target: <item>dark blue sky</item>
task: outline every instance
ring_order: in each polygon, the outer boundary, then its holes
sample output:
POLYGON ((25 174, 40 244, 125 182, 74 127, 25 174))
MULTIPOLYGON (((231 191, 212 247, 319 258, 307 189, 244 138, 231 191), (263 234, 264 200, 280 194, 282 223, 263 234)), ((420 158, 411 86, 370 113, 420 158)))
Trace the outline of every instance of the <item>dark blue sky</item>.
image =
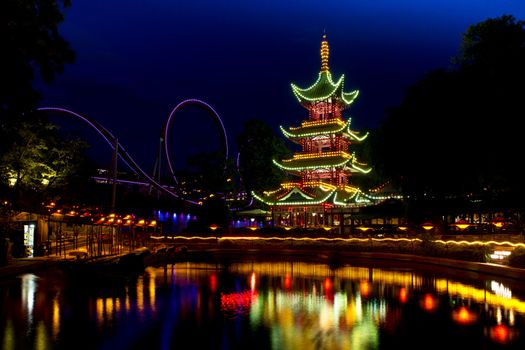
MULTIPOLYGON (((160 128, 173 107, 185 98, 200 98, 214 106, 223 119, 232 143, 242 128, 243 121, 252 118, 263 118, 277 130, 279 124, 294 125, 306 117, 306 112, 297 103, 290 89, 291 81, 305 87, 314 82, 320 67, 319 50, 321 33, 326 29, 331 50, 330 65, 333 75, 345 74, 346 89, 360 89, 360 96, 346 114, 353 117, 354 129, 375 128, 383 118, 385 108, 399 103, 405 89, 431 69, 448 66, 451 57, 457 54, 461 36, 468 26, 490 17, 511 14, 520 19, 525 19, 525 5, 523 0, 376 0, 272 1, 152 0, 73 1, 60 30, 76 52, 77 60, 49 87, 44 88, 44 105, 62 106, 95 118, 120 138, 130 151, 147 170, 153 166, 160 128)), ((175 152, 186 154, 204 140, 211 151, 218 139, 213 129, 214 125, 199 109, 193 108, 180 113, 174 125, 175 152)))

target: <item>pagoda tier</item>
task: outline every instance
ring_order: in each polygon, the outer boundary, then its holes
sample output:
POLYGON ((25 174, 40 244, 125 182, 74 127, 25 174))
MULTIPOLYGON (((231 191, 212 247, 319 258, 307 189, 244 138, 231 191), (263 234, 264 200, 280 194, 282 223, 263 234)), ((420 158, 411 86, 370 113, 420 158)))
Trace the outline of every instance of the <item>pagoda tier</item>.
POLYGON ((311 181, 313 182, 293 183, 284 183, 278 190, 264 192, 260 195, 254 193, 253 196, 258 200, 270 206, 312 206, 323 205, 326 207, 336 207, 340 206, 349 207, 356 207, 371 204, 373 199, 359 189, 348 185, 342 186, 334 186, 328 183, 311 181))
POLYGON ((310 110, 328 113, 337 114, 337 112, 349 107, 358 95, 360 91, 356 90, 346 93, 344 91, 344 75, 341 76, 338 81, 334 83, 330 71, 320 72, 317 80, 314 84, 307 88, 303 89, 294 84, 291 85, 294 94, 300 103, 306 108, 310 110))

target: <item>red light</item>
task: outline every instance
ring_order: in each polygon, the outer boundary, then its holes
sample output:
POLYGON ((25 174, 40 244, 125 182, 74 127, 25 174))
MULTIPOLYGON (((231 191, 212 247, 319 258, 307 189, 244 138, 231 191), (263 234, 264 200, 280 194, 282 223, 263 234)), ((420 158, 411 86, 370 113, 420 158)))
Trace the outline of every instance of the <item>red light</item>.
POLYGON ((432 312, 435 310, 436 306, 436 302, 434 298, 431 294, 425 294, 423 302, 423 308, 425 311, 432 312))
POLYGON ((362 281, 360 285, 360 292, 362 297, 368 297, 370 294, 370 285, 368 281, 362 281))
POLYGON ((452 317, 453 319, 456 323, 465 325, 470 324, 476 321, 477 318, 476 315, 472 314, 469 309, 463 306, 456 310, 452 313, 452 317))
POLYGON ((286 275, 285 277, 284 284, 285 289, 291 289, 292 281, 290 275, 286 275))
POLYGON ((399 299, 401 303, 406 303, 407 299, 407 291, 404 287, 400 289, 399 295, 399 299))
POLYGON ((502 324, 501 324, 491 328, 490 332, 490 336, 493 341, 503 344, 509 342, 510 338, 510 333, 508 327, 502 324))
POLYGON ((217 278, 215 274, 212 274, 210 277, 210 287, 212 292, 215 292, 217 289, 217 278))
POLYGON ((329 292, 330 291, 332 286, 332 282, 331 282, 330 278, 326 278, 324 282, 324 287, 326 292, 329 292))

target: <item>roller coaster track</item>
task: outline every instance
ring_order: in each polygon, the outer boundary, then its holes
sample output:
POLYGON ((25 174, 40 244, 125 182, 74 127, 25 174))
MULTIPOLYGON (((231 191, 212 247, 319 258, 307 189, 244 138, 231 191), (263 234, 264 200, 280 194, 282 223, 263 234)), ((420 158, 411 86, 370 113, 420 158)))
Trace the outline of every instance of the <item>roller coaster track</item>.
MULTIPOLYGON (((164 186, 146 173, 138 164, 126 150, 126 149, 111 132, 98 122, 93 119, 65 108, 57 107, 41 107, 36 110, 44 112, 54 112, 79 119, 88 125, 98 133, 114 151, 116 146, 119 158, 133 171, 138 175, 146 182, 158 190, 173 198, 179 199, 192 204, 198 204, 197 202, 186 199, 182 197, 178 194, 164 186)), ((200 100, 194 99, 189 99, 178 104, 172 111, 168 117, 162 130, 161 141, 164 142, 164 149, 168 165, 172 176, 177 183, 170 155, 168 144, 169 128, 171 123, 174 118, 176 112, 187 105, 194 104, 200 105, 210 112, 215 118, 215 120, 221 128, 223 137, 223 146, 227 160, 228 154, 228 148, 227 135, 222 120, 214 109, 208 104, 200 100)))

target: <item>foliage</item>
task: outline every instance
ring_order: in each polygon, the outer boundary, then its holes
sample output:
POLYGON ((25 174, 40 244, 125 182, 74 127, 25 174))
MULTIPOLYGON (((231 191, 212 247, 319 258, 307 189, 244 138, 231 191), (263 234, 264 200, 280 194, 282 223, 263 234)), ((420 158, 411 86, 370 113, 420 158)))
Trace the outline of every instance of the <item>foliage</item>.
POLYGON ((23 194, 28 194, 23 198, 35 202, 66 184, 66 180, 72 173, 72 168, 85 147, 80 141, 71 139, 65 140, 60 138, 55 128, 41 117, 29 112, 36 107, 40 96, 33 86, 35 81, 39 76, 45 83, 50 83, 58 73, 64 69, 65 64, 74 62, 74 54, 69 45, 59 33, 58 26, 63 20, 63 12, 70 4, 69 0, 50 1, 34 0, 23 1, 15 0, 2 0, 0 4, 0 42, 2 49, 0 60, 0 178, 2 194, 10 191, 19 204, 23 194), (8 186, 9 179, 14 182, 12 187, 8 186))
POLYGON ((278 137, 267 123, 261 120, 253 119, 245 122, 243 131, 237 140, 238 148, 240 150, 239 171, 247 192, 256 191, 278 187, 281 182, 286 178, 286 173, 274 166, 271 159, 281 159, 290 157, 291 152, 285 145, 283 139, 278 137))
POLYGON ((519 124, 524 111, 522 98, 525 94, 525 64, 525 22, 517 21, 511 16, 503 16, 471 26, 464 35, 460 57, 455 60, 456 64, 451 70, 436 70, 431 72, 409 89, 400 105, 390 110, 379 132, 375 153, 379 170, 384 176, 394 179, 413 199, 428 196, 444 198, 451 194, 460 195, 480 194, 487 197, 505 196, 511 200, 517 199, 520 193, 525 193, 521 176, 525 168, 525 160, 519 153, 525 146, 519 124))
POLYGON ((1 178, 9 184, 9 191, 16 206, 22 205, 21 201, 30 206, 47 197, 53 197, 61 192, 78 173, 85 163, 84 152, 87 146, 84 142, 77 139, 63 138, 58 133, 57 127, 53 125, 36 115, 26 117, 12 137, 12 144, 0 156, 0 170, 1 178))
POLYGON ((524 268, 525 268, 525 248, 517 247, 519 248, 516 248, 512 251, 508 261, 509 265, 513 267, 524 268))

